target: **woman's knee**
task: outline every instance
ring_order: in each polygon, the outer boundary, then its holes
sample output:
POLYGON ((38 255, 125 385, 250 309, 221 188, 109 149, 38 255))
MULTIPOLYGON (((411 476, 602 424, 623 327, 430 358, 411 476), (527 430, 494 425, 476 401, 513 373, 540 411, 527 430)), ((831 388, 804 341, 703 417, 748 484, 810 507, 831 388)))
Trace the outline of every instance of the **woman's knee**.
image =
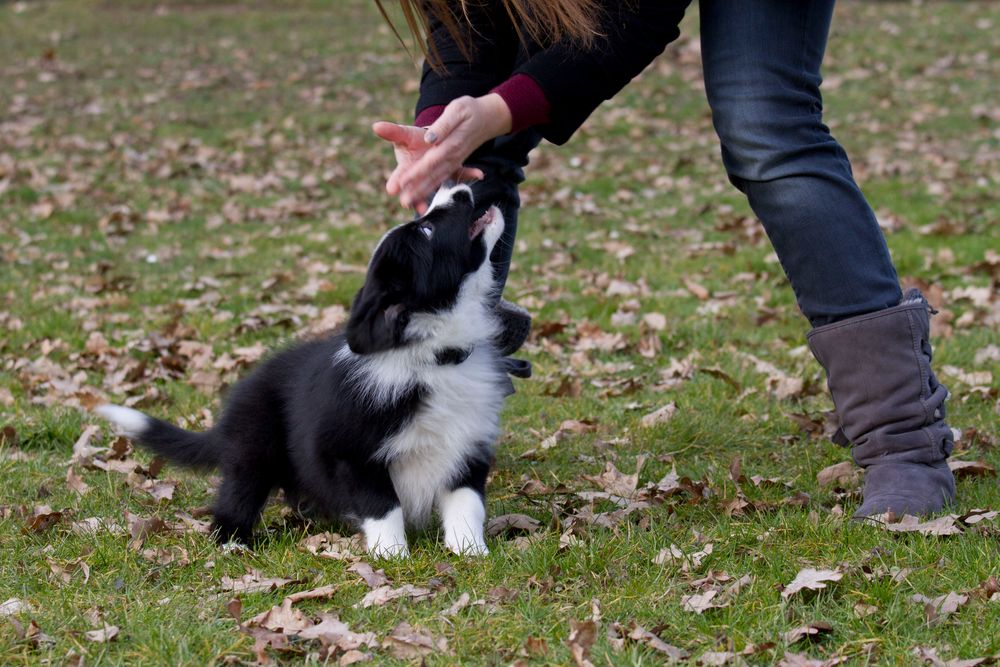
POLYGON ((767 181, 802 173, 835 171, 839 173, 849 169, 845 154, 822 121, 821 113, 817 110, 775 105, 773 101, 763 102, 744 100, 733 103, 712 105, 713 123, 720 140, 725 166, 730 177, 735 181, 767 181))

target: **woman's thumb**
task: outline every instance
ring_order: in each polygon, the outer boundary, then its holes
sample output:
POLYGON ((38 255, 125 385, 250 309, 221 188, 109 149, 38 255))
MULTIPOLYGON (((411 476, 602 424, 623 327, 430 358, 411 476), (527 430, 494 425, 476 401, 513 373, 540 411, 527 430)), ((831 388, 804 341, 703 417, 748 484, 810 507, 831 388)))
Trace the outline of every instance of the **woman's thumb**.
POLYGON ((439 118, 432 123, 426 130, 423 137, 424 141, 429 144, 437 144, 449 136, 455 128, 467 120, 471 114, 471 105, 473 100, 470 96, 456 99, 449 103, 439 118))

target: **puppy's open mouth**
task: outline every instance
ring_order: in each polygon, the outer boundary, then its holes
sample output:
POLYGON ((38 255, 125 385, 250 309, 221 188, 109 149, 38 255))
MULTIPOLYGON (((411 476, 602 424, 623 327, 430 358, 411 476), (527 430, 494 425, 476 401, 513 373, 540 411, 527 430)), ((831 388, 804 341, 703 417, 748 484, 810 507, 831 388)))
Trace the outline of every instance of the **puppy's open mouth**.
POLYGON ((494 214, 494 207, 491 206, 482 216, 473 221, 469 228, 469 237, 471 241, 478 237, 493 220, 494 214))

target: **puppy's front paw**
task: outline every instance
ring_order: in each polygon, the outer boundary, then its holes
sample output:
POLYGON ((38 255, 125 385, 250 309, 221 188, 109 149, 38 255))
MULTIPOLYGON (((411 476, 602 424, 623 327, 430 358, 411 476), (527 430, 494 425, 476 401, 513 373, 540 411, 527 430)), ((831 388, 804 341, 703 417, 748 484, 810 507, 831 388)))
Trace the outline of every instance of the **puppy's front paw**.
POLYGON ((362 528, 368 552, 375 558, 406 558, 409 554, 405 533, 403 513, 401 508, 396 508, 379 519, 371 518, 365 519, 362 523, 362 528))
POLYGON ((377 543, 368 547, 368 552, 374 559, 405 559, 410 555, 407 544, 387 544, 377 543))
POLYGON ((480 557, 489 555, 489 551, 481 534, 477 536, 471 534, 461 536, 450 534, 446 534, 445 543, 449 550, 458 555, 480 557))

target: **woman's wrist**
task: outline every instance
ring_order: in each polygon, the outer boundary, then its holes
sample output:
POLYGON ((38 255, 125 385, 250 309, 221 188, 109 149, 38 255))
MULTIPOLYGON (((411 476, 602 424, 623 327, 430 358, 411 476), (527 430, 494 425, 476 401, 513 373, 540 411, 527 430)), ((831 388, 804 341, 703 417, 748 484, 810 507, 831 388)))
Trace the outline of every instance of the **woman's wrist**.
POLYGON ((486 126, 484 131, 490 135, 483 140, 485 141, 511 133, 512 126, 512 114, 505 100, 498 93, 490 93, 476 99, 485 112, 486 126))

